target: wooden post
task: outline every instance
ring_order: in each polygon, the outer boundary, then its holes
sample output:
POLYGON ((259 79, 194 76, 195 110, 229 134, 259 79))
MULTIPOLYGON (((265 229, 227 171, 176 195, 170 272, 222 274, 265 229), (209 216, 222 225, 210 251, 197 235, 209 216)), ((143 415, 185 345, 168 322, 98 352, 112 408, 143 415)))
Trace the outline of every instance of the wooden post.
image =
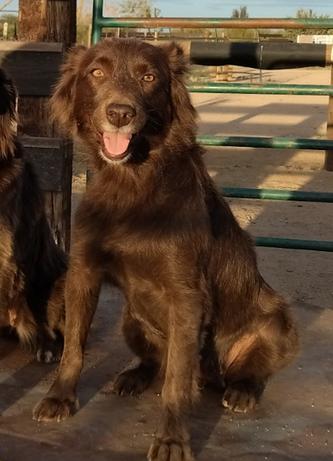
MULTIPOLYGON (((18 38, 23 41, 46 42, 62 42, 65 50, 76 42, 76 0, 19 0, 19 25, 18 38)), ((56 238, 61 246, 68 249, 70 241, 71 195, 72 165, 73 148, 71 144, 63 154, 66 158, 66 167, 63 172, 64 178, 64 189, 60 192, 45 193, 47 212, 56 238)), ((19 97, 18 103, 19 119, 18 134, 25 136, 59 138, 60 136, 55 127, 49 123, 48 97, 19 97)))
POLYGON ((19 0, 19 30, 18 36, 19 40, 34 41, 45 41, 46 37, 47 30, 46 25, 46 10, 47 0, 19 0))
POLYGON ((19 0, 19 40, 34 41, 54 41, 64 43, 67 48, 76 42, 76 0, 19 0))
MULTIPOLYGON (((333 140, 333 96, 329 96, 328 114, 327 123, 327 139, 329 139, 333 140)), ((325 169, 328 171, 333 171, 333 150, 326 150, 325 155, 325 169)), ((333 64, 331 67, 331 85, 333 85, 333 64)))

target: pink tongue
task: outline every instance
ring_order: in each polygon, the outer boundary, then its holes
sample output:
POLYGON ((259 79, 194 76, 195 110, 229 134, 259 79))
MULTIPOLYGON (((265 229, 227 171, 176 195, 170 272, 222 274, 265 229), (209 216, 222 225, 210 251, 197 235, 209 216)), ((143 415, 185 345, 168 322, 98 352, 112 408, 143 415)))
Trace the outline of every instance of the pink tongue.
POLYGON ((124 153, 127 149, 131 139, 132 134, 126 133, 128 134, 116 132, 103 132, 103 139, 105 147, 108 153, 111 157, 118 156, 124 153))

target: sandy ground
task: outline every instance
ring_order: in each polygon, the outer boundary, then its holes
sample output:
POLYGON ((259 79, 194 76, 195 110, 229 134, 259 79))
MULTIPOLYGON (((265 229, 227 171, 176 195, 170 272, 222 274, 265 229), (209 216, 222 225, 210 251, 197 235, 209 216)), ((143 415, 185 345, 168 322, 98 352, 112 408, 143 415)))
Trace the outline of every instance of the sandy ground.
MULTIPOLYGON (((275 377, 268 386, 261 404, 255 413, 246 416, 232 415, 222 410, 219 395, 206 392, 192 416, 193 445, 198 461, 224 460, 251 461, 328 461, 333 459, 333 359, 332 344, 333 322, 333 253, 258 248, 259 263, 265 278, 291 301, 300 329, 302 350, 295 363, 275 377)), ((117 292, 104 289, 90 336, 85 367, 79 387, 81 410, 74 418, 62 424, 38 424, 31 421, 31 409, 46 391, 54 375, 55 367, 33 363, 29 355, 8 342, 0 341, 0 461, 60 460, 64 461, 89 460, 135 461, 144 460, 158 419, 160 382, 140 398, 119 398, 105 393, 114 374, 122 368, 131 357, 119 332, 121 297, 117 292)), ((193 99, 200 115, 200 133, 246 135, 325 136, 327 97, 230 95, 196 94, 193 99)), ((333 173, 323 171, 324 154, 317 151, 268 150, 224 148, 210 150, 206 157, 207 167, 219 186, 261 187, 315 191, 333 191, 333 173)), ((333 204, 237 200, 229 200, 240 223, 254 235, 333 240, 333 204)), ((328 84, 331 71, 327 69, 264 72, 264 81, 328 84)), ((85 167, 79 154, 75 162, 74 199, 75 204, 84 189, 85 167)))

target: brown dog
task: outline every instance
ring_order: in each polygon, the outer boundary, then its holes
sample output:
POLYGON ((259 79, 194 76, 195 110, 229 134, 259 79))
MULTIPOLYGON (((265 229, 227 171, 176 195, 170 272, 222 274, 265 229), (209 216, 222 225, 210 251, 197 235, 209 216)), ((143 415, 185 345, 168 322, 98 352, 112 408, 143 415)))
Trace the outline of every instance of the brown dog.
POLYGON ((226 203, 218 194, 203 164, 202 150, 196 142, 195 112, 183 81, 186 65, 182 50, 175 43, 159 48, 136 40, 119 40, 103 41, 90 49, 79 47, 71 52, 53 96, 54 118, 86 144, 94 170, 94 177, 77 212, 70 266, 66 286, 66 314, 65 347, 58 376, 47 396, 33 411, 36 420, 62 420, 76 410, 76 387, 83 362, 83 351, 90 324, 95 310, 102 281, 106 280, 122 289, 127 301, 124 311, 123 330, 129 346, 142 360, 137 368, 124 371, 114 381, 114 391, 120 394, 135 394, 143 391, 159 371, 164 377, 162 396, 163 418, 147 457, 151 460, 192 460, 188 434, 184 422, 184 411, 198 395, 200 382, 212 381, 224 388, 223 405, 236 411, 246 411, 254 407, 269 377, 293 358, 297 348, 297 336, 286 302, 266 284, 258 271, 252 240, 239 226, 226 203))
POLYGON ((32 166, 24 157, 24 153, 14 132, 16 92, 12 83, 0 69, 0 327, 9 327, 15 330, 21 342, 37 352, 37 360, 49 362, 58 359, 61 351, 62 341, 61 334, 57 340, 57 334, 64 329, 64 301, 63 294, 64 274, 66 270, 66 258, 64 253, 56 246, 46 219, 42 195, 32 166))

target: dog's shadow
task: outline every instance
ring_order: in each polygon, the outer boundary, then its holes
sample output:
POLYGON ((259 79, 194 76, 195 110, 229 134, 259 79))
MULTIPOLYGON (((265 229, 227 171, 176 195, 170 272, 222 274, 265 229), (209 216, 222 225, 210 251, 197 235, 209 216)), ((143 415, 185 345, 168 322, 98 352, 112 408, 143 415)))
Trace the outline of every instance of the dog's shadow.
POLYGON ((55 365, 38 363, 30 352, 22 350, 17 340, 6 335, 0 338, 0 393, 1 397, 0 402, 0 415, 14 405, 28 393, 32 389, 47 377, 55 369, 55 365))
POLYGON ((6 434, 0 434, 0 453, 1 459, 6 453, 11 455, 9 458, 5 457, 2 459, 11 459, 17 461, 24 461, 28 458, 29 459, 53 461, 58 461, 61 459, 75 461, 82 461, 82 459, 92 459, 95 461, 104 461, 107 459, 117 461, 138 461, 140 458, 135 454, 131 453, 108 450, 100 452, 93 450, 87 453, 87 458, 82 456, 82 452, 80 448, 80 440, 76 440, 75 444, 69 447, 65 445, 60 446, 51 442, 47 443, 41 443, 35 440, 30 440, 17 436, 6 434))

